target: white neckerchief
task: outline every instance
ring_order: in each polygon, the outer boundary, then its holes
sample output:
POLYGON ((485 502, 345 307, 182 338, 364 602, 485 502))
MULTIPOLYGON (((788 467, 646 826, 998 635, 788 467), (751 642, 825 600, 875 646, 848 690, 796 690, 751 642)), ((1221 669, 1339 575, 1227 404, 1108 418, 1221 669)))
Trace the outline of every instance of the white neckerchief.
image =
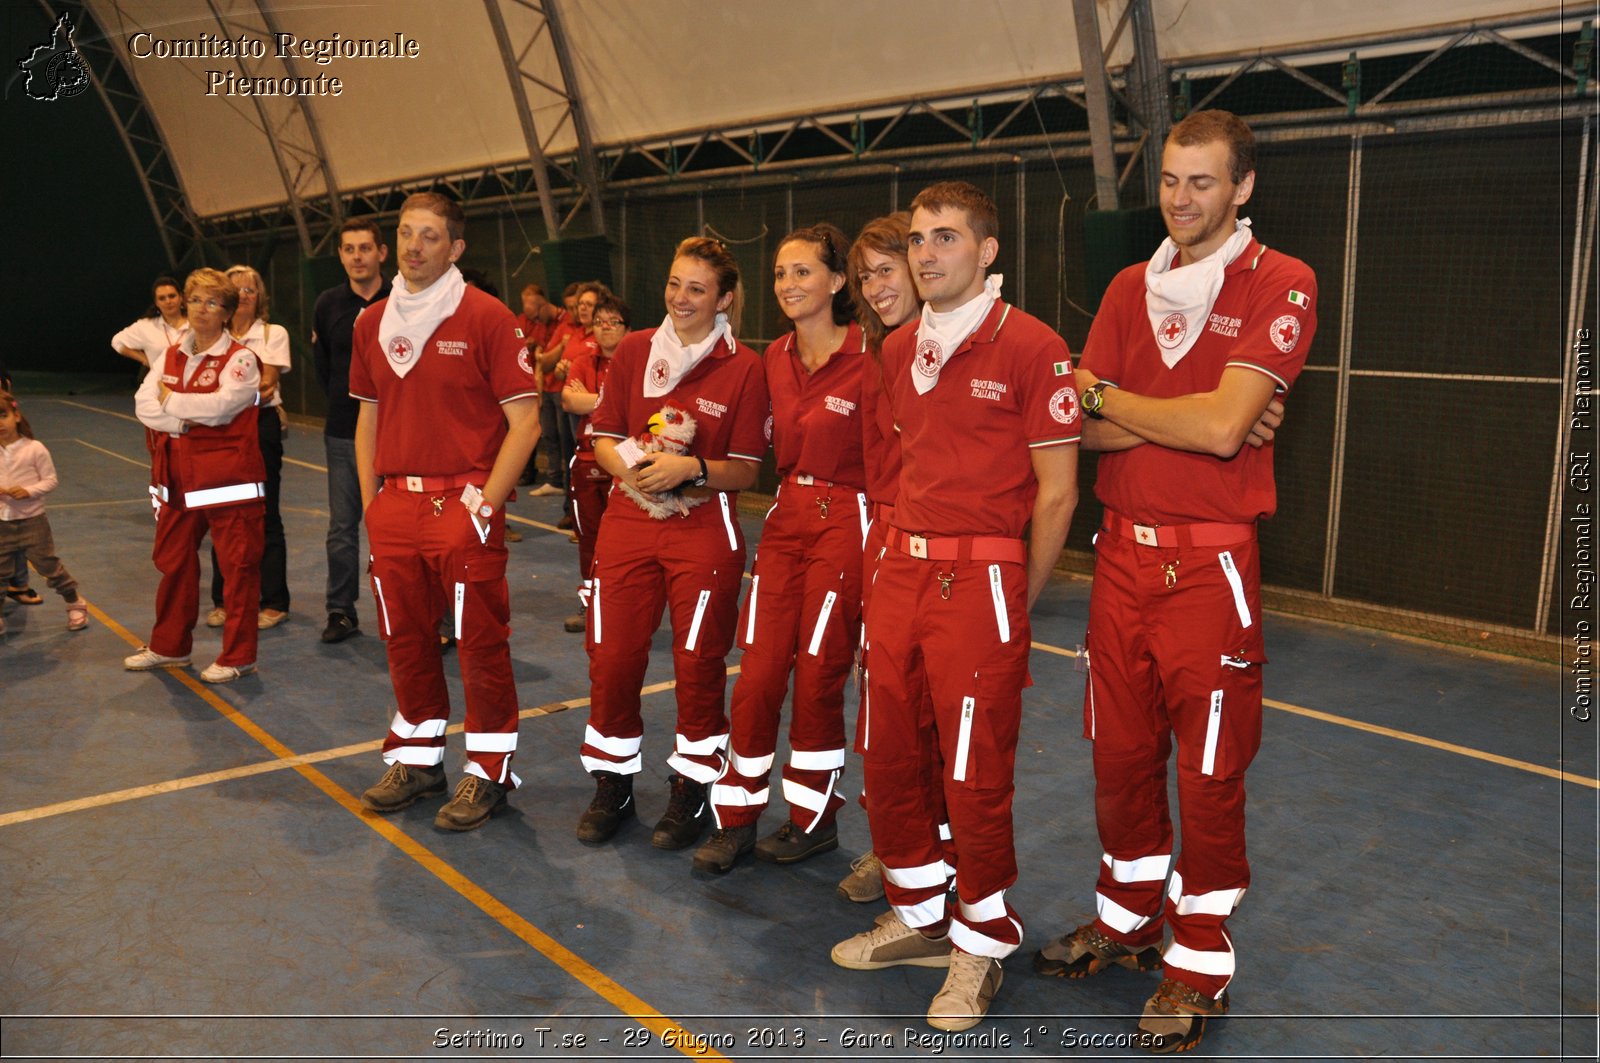
POLYGON ((1146 306, 1151 328, 1162 358, 1168 369, 1176 366, 1189 351, 1202 333, 1214 302, 1224 282, 1226 268, 1245 249, 1252 237, 1249 219, 1238 219, 1234 233, 1219 249, 1205 258, 1182 267, 1172 268, 1178 257, 1178 247, 1170 237, 1163 242, 1150 261, 1145 274, 1146 306))
POLYGON ((466 289, 466 284, 459 270, 452 264, 443 275, 427 288, 417 293, 409 292, 402 278, 393 285, 379 327, 380 345, 389 364, 397 376, 403 378, 419 361, 422 349, 439 324, 457 310, 466 289))
POLYGON ((726 336, 733 343, 727 315, 720 313, 715 317, 715 326, 706 338, 692 345, 684 345, 675 331, 670 313, 653 333, 643 387, 645 398, 659 398, 669 394, 686 375, 726 336))
POLYGON ((918 394, 924 394, 936 387, 941 370, 948 359, 982 322, 1000 296, 1004 275, 992 274, 986 278, 983 290, 972 299, 951 311, 936 313, 929 302, 924 304, 917 331, 917 341, 911 367, 911 379, 918 394))

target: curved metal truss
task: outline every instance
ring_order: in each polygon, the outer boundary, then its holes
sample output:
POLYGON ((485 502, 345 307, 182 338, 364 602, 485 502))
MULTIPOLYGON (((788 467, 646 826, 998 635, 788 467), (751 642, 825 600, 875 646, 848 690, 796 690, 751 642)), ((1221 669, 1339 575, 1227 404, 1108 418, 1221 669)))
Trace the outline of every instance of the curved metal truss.
MULTIPOLYGON (((251 96, 261 131, 272 151, 304 255, 310 257, 323 250, 330 238, 335 238, 344 217, 337 184, 309 98, 303 95, 251 96)), ((258 0, 205 0, 224 38, 250 37, 268 43, 282 30, 267 6, 258 0)), ((244 53, 235 60, 245 77, 301 77, 297 59, 286 55, 279 59, 277 50, 268 48, 259 60, 244 53)))
MULTIPOLYGON (((1538 121, 1559 115, 1565 105, 1589 92, 1588 48, 1564 27, 1559 11, 1544 12, 1397 34, 1342 39, 1260 53, 1207 56, 1160 64, 1175 113, 1229 101, 1261 79, 1295 90, 1277 93, 1290 104, 1280 111, 1248 114, 1253 126, 1267 138, 1330 135, 1362 128, 1375 134, 1420 126, 1467 111, 1494 121, 1538 121), (1521 63, 1527 85, 1473 93, 1449 77, 1427 87, 1416 75, 1470 45, 1485 44, 1521 63), (1535 33, 1547 46, 1538 49, 1505 34, 1535 33), (1551 55, 1557 46, 1575 56, 1571 65, 1551 55)), ((854 166, 1011 153, 1088 154, 1090 141, 1085 82, 1079 77, 991 85, 947 94, 867 101, 846 110, 786 114, 728 126, 687 129, 596 148, 597 176, 592 186, 583 179, 581 152, 546 157, 548 195, 568 217, 603 184, 608 191, 674 187, 812 170, 836 171, 854 166)), ((409 191, 446 187, 468 206, 527 205, 544 196, 535 165, 483 168, 344 192, 346 213, 391 213, 409 191)), ((1137 167, 1145 134, 1139 113, 1151 107, 1129 81, 1139 75, 1131 68, 1107 71, 1114 142, 1126 161, 1118 180, 1124 185, 1137 167)), ((206 218, 206 225, 220 236, 264 234, 282 226, 282 208, 266 208, 206 218)), ((531 8, 530 0, 484 0, 531 8)), ((538 9, 548 16, 552 0, 543 0, 538 9)))
POLYGON ((589 206, 597 234, 606 232, 597 163, 586 117, 581 104, 558 0, 483 0, 504 63, 529 156, 530 172, 536 187, 547 231, 553 237, 566 229, 586 202, 589 206), (556 168, 567 189, 577 189, 564 218, 558 219, 548 171, 556 168), (569 123, 577 142, 577 151, 563 159, 551 159, 546 149, 569 123), (552 107, 557 110, 557 116, 544 140, 540 140, 533 112, 552 107), (550 76, 553 72, 560 80, 559 86, 550 76))
POLYGON ((169 263, 175 268, 199 263, 204 236, 158 120, 105 33, 82 0, 38 0, 52 24, 65 13, 76 28, 73 45, 83 59, 93 87, 112 120, 135 171, 148 204, 169 263))

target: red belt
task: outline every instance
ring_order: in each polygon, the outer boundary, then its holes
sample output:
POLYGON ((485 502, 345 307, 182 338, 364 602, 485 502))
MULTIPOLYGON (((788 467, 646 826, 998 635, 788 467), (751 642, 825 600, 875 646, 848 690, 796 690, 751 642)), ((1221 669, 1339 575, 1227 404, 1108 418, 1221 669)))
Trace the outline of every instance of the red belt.
POLYGON ((894 506, 888 503, 874 502, 871 506, 871 517, 874 522, 882 522, 887 526, 892 518, 894 511, 894 506))
POLYGON ((463 487, 471 483, 481 484, 487 480, 488 473, 477 472, 446 476, 384 476, 384 486, 416 493, 425 493, 443 491, 463 487))
POLYGON ((1145 525, 1136 523, 1108 510, 1104 515, 1104 529, 1123 538, 1130 539, 1142 545, 1173 548, 1196 546, 1206 547, 1231 545, 1252 540, 1257 536, 1255 523, 1197 523, 1154 525, 1145 525))
POLYGON ((798 486, 810 486, 831 488, 838 485, 833 482, 814 477, 808 474, 792 474, 784 478, 784 482, 794 484, 798 486))
POLYGON ((1027 559, 1026 546, 1022 540, 997 537, 930 537, 914 535, 890 526, 885 539, 889 547, 916 558, 943 561, 995 561, 1025 564, 1027 559))

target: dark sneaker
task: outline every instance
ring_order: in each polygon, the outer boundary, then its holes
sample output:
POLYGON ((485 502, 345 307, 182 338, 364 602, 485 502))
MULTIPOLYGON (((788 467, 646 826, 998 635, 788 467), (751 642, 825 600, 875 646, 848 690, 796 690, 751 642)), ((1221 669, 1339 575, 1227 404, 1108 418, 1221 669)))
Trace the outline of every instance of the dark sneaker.
POLYGON ((939 993, 934 997, 927 1015, 927 1022, 936 1029, 957 1032, 973 1028, 986 1016, 991 1002, 1003 982, 1003 971, 999 960, 954 949, 951 954, 947 978, 939 993))
POLYGON ((855 935, 835 945, 830 955, 835 964, 852 970, 876 970, 894 966, 949 967, 952 947, 947 933, 937 938, 929 938, 918 929, 910 927, 892 910, 878 917, 872 929, 855 935))
POLYGON ((468 831, 484 825, 496 810, 505 806, 507 790, 501 784, 469 772, 460 780, 451 799, 439 810, 434 822, 435 827, 456 831, 468 831))
POLYGON ((1160 968, 1162 959, 1159 945, 1136 948, 1112 940, 1090 922, 1039 949, 1033 959, 1034 970, 1042 975, 1071 978, 1083 978, 1096 975, 1113 964, 1137 971, 1148 971, 1160 968))
POLYGON ((755 848, 755 856, 763 861, 780 864, 791 864, 837 848, 837 825, 833 822, 820 826, 814 832, 806 832, 789 820, 775 832, 760 841, 755 848))
POLYGON ((335 612, 329 614, 326 626, 321 633, 320 638, 323 643, 332 644, 341 642, 359 633, 359 623, 353 618, 343 613, 335 612))
POLYGON ((566 618, 563 625, 566 632, 573 633, 581 633, 585 631, 587 626, 587 609, 582 609, 577 613, 566 618))
POLYGON ((372 811, 388 813, 404 809, 423 797, 443 794, 448 784, 443 766, 422 767, 393 762, 377 784, 363 793, 360 800, 363 806, 372 811))
POLYGON ((851 862, 851 872, 838 885, 837 892, 843 899, 856 903, 869 903, 885 896, 883 880, 883 866, 875 851, 869 851, 851 862))
POLYGON ((682 850, 698 841, 710 818, 705 785, 674 773, 669 780, 671 791, 668 808, 655 827, 651 844, 656 848, 666 850, 682 850))
POLYGON ((523 536, 517 529, 507 526, 504 532, 504 541, 514 543, 523 541, 523 536))
POLYGON ((623 775, 612 772, 599 771, 593 773, 596 780, 596 793, 590 805, 580 818, 576 834, 579 841, 589 844, 601 844, 613 837, 624 822, 638 816, 633 797, 632 775, 623 775))
POLYGON ((696 850, 693 859, 693 868, 698 871, 720 874, 724 874, 731 870, 740 857, 752 851, 756 844, 756 828, 754 824, 744 826, 718 829, 696 850))
POLYGON ((1183 1052, 1198 1046, 1203 1036, 1207 1019, 1224 1015, 1230 1007, 1226 991, 1220 999, 1209 998, 1190 986, 1172 979, 1164 979, 1155 994, 1146 1003, 1143 1015, 1136 1028, 1136 1042, 1141 1049, 1158 1054, 1183 1052))
POLYGON ((566 513, 557 523, 557 529, 570 531, 575 529, 575 522, 573 517, 570 513, 566 513))

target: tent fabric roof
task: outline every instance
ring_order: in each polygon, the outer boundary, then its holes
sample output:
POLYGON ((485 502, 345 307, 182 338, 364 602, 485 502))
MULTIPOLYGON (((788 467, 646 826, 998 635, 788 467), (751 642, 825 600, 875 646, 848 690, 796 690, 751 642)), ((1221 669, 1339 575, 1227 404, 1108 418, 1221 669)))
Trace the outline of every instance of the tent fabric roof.
MULTIPOLYGON (((211 216, 286 202, 284 181, 264 130, 270 126, 290 145, 289 167, 314 166, 317 157, 289 100, 224 94, 226 76, 340 78, 341 94, 300 97, 318 127, 330 170, 345 191, 511 163, 528 158, 509 82, 485 6, 477 0, 398 0, 365 6, 296 0, 215 0, 223 25, 203 0, 88 0, 94 15, 115 44, 159 122, 195 213, 211 216), (416 58, 336 58, 324 65, 305 59, 278 60, 260 13, 263 7, 280 30, 303 41, 408 38, 418 43, 416 58), (162 56, 163 42, 237 37, 242 33, 267 42, 261 60, 162 56)), ((576 88, 598 147, 715 126, 744 129, 779 116, 1023 81, 1077 77, 1081 64, 1068 0, 814 0, 800 7, 767 0, 558 0, 572 55, 576 88)), ((1527 3, 1508 0, 1151 0, 1163 61, 1272 49, 1529 12, 1527 3)), ((571 152, 577 141, 557 95, 528 81, 535 124, 548 154, 571 152)), ((560 87, 562 78, 546 39, 534 42, 525 61, 536 78, 560 87)), ((513 42, 528 43, 539 18, 517 2, 501 3, 513 42)), ((1100 0, 1101 39, 1109 41, 1124 3, 1100 0)), ((1131 34, 1124 33, 1107 61, 1114 68, 1131 58, 1131 34)))

